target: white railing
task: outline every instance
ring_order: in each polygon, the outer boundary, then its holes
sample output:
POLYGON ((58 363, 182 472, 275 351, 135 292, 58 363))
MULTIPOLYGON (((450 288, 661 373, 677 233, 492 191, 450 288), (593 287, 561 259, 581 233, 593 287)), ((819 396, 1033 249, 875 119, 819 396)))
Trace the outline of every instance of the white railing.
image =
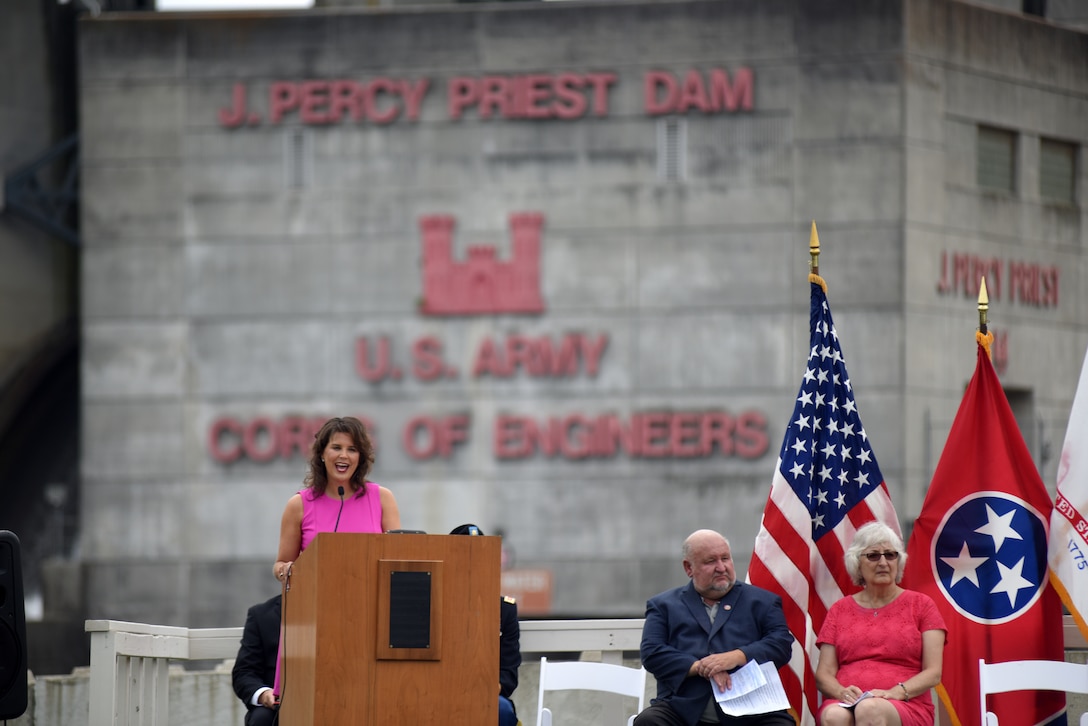
MULTIPOLYGON (((169 722, 169 661, 221 661, 235 658, 240 644, 242 627, 195 629, 105 620, 88 620, 85 629, 90 635, 91 659, 89 691, 89 726, 167 726, 169 722)), ((612 619, 608 620, 586 620, 522 621, 520 641, 525 675, 531 678, 534 656, 562 653, 590 653, 604 662, 621 663, 625 653, 639 650, 643 620, 639 619, 612 619)), ((1086 651, 1088 645, 1069 615, 1064 618, 1066 651, 1086 651)), ((535 706, 535 688, 524 682, 515 697, 527 701, 518 707, 524 723, 531 726, 534 721, 530 706, 535 706)), ((950 723, 943 715, 940 723, 950 723)))
MULTIPOLYGON (((90 635, 89 726, 166 726, 169 722, 169 697, 168 674, 170 661, 234 659, 237 654, 242 636, 242 627, 197 629, 106 620, 87 620, 84 628, 90 635)), ((525 658, 553 653, 599 652, 603 662, 622 663, 623 651, 638 651, 643 623, 642 619, 612 619, 608 620, 561 620, 521 621, 520 644, 525 658)))
POLYGON ((89 722, 92 726, 167 726, 169 710, 169 664, 171 660, 218 660, 235 658, 241 641, 242 628, 195 629, 107 620, 88 620, 84 628, 90 635, 90 667, 89 722))

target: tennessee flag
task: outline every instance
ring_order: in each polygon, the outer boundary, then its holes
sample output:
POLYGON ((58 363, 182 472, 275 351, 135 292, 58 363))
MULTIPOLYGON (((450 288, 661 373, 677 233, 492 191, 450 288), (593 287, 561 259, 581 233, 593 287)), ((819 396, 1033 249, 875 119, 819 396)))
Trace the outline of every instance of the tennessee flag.
POLYGON ((1051 516, 1049 559, 1054 584, 1082 633, 1088 638, 1088 542, 1088 448, 1085 444, 1088 440, 1088 355, 1086 355, 1070 416, 1057 474, 1057 494, 1054 511, 1051 516))
POLYGON ((856 406, 851 385, 821 278, 811 282, 810 329, 810 352, 792 416, 784 438, 747 575, 749 582, 780 595, 789 628, 795 638, 790 664, 780 670, 783 687, 802 726, 813 724, 817 700, 814 672, 819 654, 814 641, 830 606, 845 595, 858 591, 845 570, 844 553, 858 527, 877 518, 899 533, 898 520, 856 406))
MULTIPOLYGON (((936 690, 956 726, 974 726, 980 723, 978 659, 994 662, 1029 659, 1065 660, 1061 603, 1047 577, 1047 535, 1052 503, 1034 464, 986 351, 979 345, 976 370, 962 400, 908 545, 910 567, 906 568, 902 586, 926 593, 936 602, 948 627, 941 683, 936 690)), ((989 696, 988 707, 1003 724, 1065 724, 1065 693, 1025 691, 989 696)))

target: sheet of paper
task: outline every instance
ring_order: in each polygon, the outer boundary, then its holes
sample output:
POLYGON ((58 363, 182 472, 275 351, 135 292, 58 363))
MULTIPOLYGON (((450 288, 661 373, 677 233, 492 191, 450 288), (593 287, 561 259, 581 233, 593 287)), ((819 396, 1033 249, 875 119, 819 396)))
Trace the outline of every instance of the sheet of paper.
POLYGON ((766 681, 764 685, 744 695, 724 700, 718 699, 718 705, 726 715, 735 716, 742 716, 759 714, 788 709, 790 705, 782 685, 777 669, 773 663, 770 662, 758 665, 766 681))
POLYGON ((767 684, 766 676, 756 661, 750 661, 743 666, 730 674, 731 678, 731 688, 725 691, 719 690, 717 684, 711 679, 712 686, 715 693, 715 697, 718 702, 735 699, 748 694, 767 684))
POLYGON ((873 697, 873 694, 869 691, 865 691, 854 703, 838 702, 838 705, 844 708, 851 710, 862 700, 873 697))

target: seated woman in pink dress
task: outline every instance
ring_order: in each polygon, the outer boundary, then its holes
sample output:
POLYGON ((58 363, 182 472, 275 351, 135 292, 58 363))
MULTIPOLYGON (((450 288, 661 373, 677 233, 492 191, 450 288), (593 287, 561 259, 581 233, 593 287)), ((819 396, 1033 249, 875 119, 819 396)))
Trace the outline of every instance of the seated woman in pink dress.
POLYGON ((833 604, 816 639, 820 651, 815 683, 825 698, 817 715, 821 726, 853 726, 857 724, 882 724, 886 726, 932 726, 936 720, 930 690, 940 682, 947 627, 930 596, 899 587, 907 557, 900 537, 884 523, 872 522, 860 527, 845 555, 846 570, 862 590, 833 604))
MULTIPOLYGON (((374 461, 374 449, 363 423, 355 417, 330 418, 317 433, 313 444, 304 488, 290 498, 282 515, 280 539, 274 574, 282 583, 287 580, 292 564, 320 532, 381 533, 400 528, 401 522, 397 504, 392 492, 366 479, 374 461)), ((280 667, 278 662, 274 692, 280 694, 280 667)))

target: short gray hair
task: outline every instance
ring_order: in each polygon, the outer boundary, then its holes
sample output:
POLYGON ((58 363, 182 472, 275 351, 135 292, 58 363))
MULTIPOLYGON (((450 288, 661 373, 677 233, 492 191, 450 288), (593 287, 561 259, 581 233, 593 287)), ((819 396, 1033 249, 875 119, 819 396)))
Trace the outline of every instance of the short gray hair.
POLYGON ((685 539, 682 546, 682 554, 684 561, 691 562, 694 549, 694 543, 710 536, 715 536, 720 537, 731 550, 731 546, 728 539, 725 536, 714 530, 702 529, 694 532, 685 539))
POLYGON ((854 539, 846 551, 844 557, 845 566, 852 581, 858 585, 865 585, 861 576, 860 563, 862 552, 875 545, 882 543, 888 543, 899 553, 896 580, 897 585, 902 580, 906 564, 907 557, 902 539, 890 526, 878 521, 874 521, 866 524, 857 530, 854 539))

